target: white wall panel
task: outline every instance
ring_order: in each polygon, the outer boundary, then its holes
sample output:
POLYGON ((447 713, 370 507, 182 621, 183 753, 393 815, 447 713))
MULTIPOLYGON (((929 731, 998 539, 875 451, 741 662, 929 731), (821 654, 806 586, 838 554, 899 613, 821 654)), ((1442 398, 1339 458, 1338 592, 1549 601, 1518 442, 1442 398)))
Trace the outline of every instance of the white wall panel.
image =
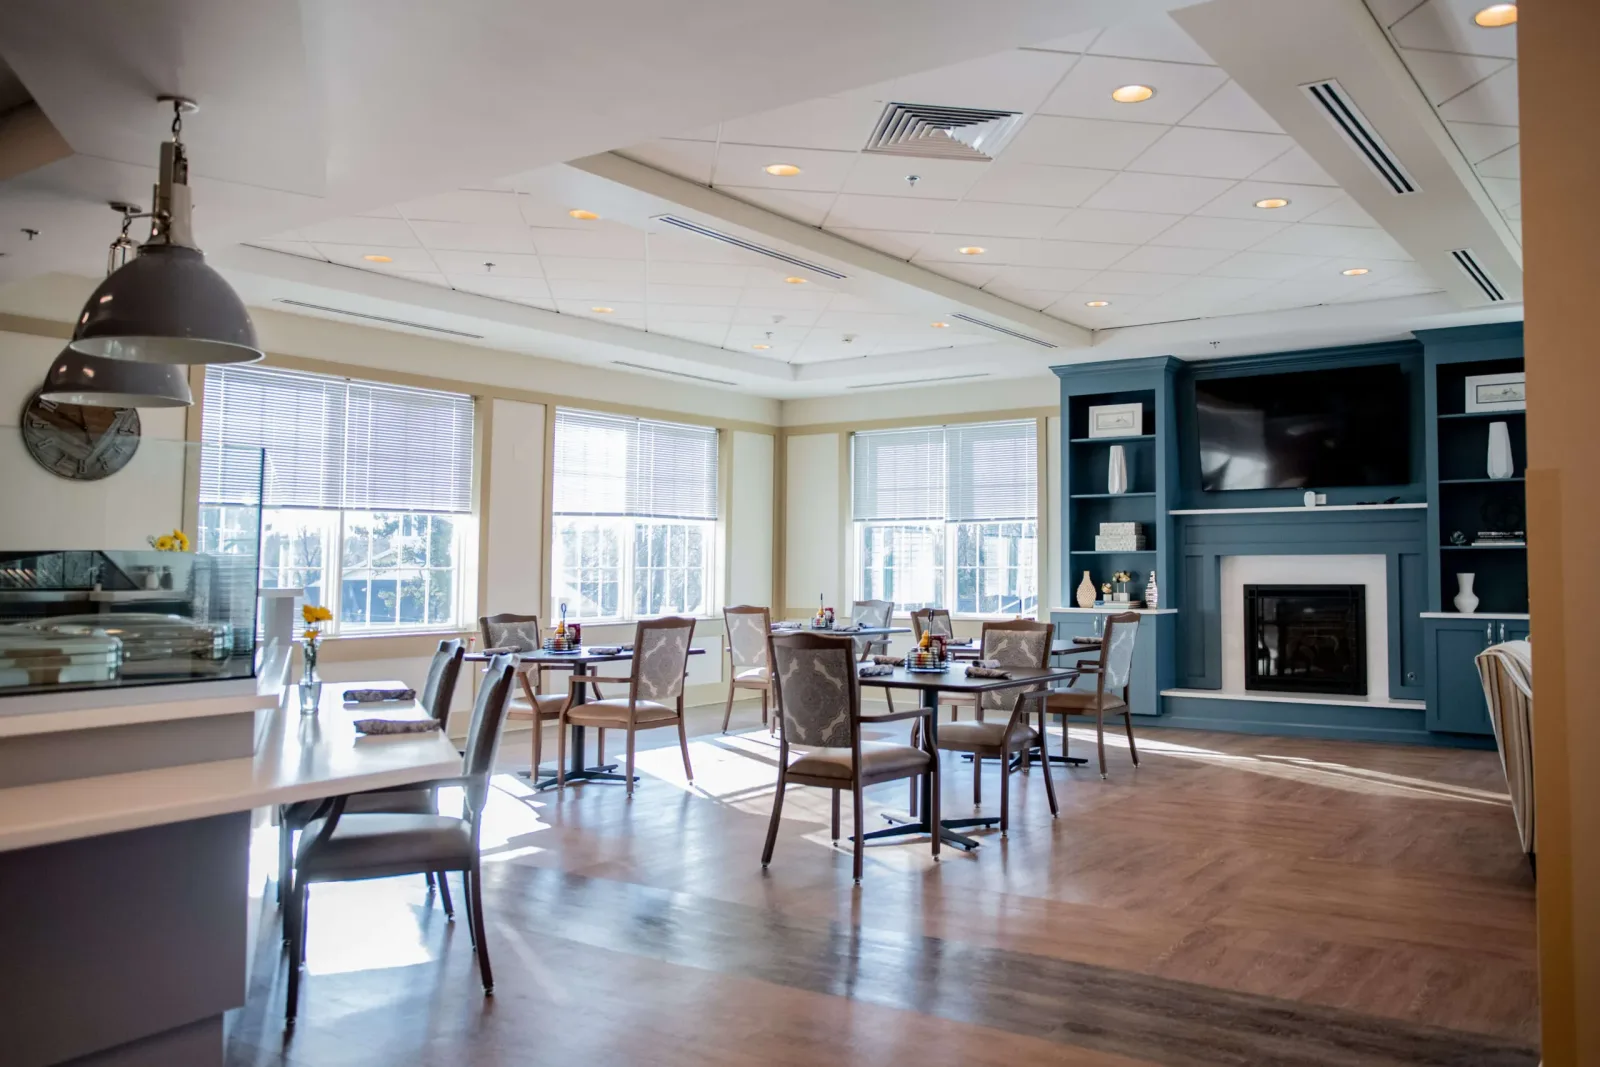
POLYGON ((542 540, 544 497, 545 406, 502 399, 493 399, 489 441, 487 559, 479 561, 487 576, 486 614, 509 612, 540 615, 542 578, 548 566, 542 540))
POLYGON ((772 435, 735 430, 731 436, 731 496, 728 519, 729 579, 726 599, 728 604, 772 605, 773 570, 774 439, 772 435))
POLYGON ((845 533, 845 516, 841 514, 840 463, 845 437, 840 433, 794 435, 787 439, 785 550, 785 595, 789 607, 813 607, 819 594, 826 603, 841 608, 846 601, 841 572, 842 549, 845 533))

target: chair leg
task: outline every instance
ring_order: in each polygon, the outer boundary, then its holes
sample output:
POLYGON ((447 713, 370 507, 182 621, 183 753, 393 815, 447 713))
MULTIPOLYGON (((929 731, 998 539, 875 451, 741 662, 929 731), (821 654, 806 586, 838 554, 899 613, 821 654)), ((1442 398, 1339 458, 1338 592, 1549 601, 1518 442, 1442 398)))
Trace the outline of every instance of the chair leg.
POLYGON ((937 757, 935 752, 933 762, 929 769, 930 781, 930 802, 929 823, 933 830, 931 837, 932 856, 937 860, 941 850, 941 788, 937 757))
MULTIPOLYGON (((475 952, 478 948, 474 906, 470 889, 468 872, 463 871, 463 888, 467 891, 464 900, 469 940, 475 952)), ((444 872, 440 872, 440 879, 442 882, 445 876, 444 872)))
POLYGON ((596 765, 600 766, 605 764, 605 728, 597 728, 597 758, 596 765))
POLYGON ((531 753, 531 763, 530 778, 536 782, 538 777, 540 765, 542 761, 542 734, 543 720, 536 711, 534 717, 532 726, 531 753))
POLYGON ((761 696, 762 720, 762 725, 768 725, 770 721, 769 708, 770 691, 767 687, 760 690, 761 696))
POLYGON ((920 785, 918 777, 914 776, 908 780, 909 782, 909 797, 908 812, 910 817, 914 819, 917 817, 920 797, 920 785))
POLYGON ((853 784, 854 846, 853 869, 853 876, 856 886, 861 884, 863 874, 865 838, 863 792, 859 776, 853 784))
POLYGON ((309 884, 299 888, 301 899, 298 923, 299 951, 298 959, 300 966, 304 964, 306 958, 308 939, 309 907, 309 884))
POLYGON ((687 780, 692 784, 694 776, 687 743, 685 716, 680 711, 677 723, 677 728, 680 742, 680 746, 687 780))
POLYGON ((432 895, 436 888, 434 874, 432 871, 424 872, 425 882, 425 886, 429 895, 429 904, 431 907, 432 895))
POLYGON ((1001 837, 1008 837, 1009 821, 1009 797, 1011 776, 1009 759, 1004 755, 998 760, 1001 775, 1000 792, 1001 813, 999 826, 1001 837))
POLYGON ((636 732, 631 728, 626 731, 625 775, 626 795, 631 798, 634 791, 635 744, 636 732))
POLYGON ((782 808, 784 799, 786 774, 784 770, 780 767, 773 804, 773 808, 768 831, 762 855, 761 865, 764 870, 769 866, 773 853, 780 822, 782 808))
MULTIPOLYGON (((721 732, 725 734, 728 730, 731 718, 731 714, 736 688, 731 681, 725 706, 724 723, 723 721, 721 732)), ((763 722, 765 722, 765 713, 763 716, 763 722)), ((763 704, 763 712, 766 708, 763 704)))
POLYGON ((302 955, 303 931, 306 896, 304 887, 291 886, 286 893, 285 923, 287 934, 287 955, 286 962, 288 974, 285 1008, 285 1024, 292 1026, 296 1020, 302 955))
POLYGON ((1052 818, 1057 818, 1059 814, 1059 807, 1050 767, 1048 756, 1044 749, 1041 736, 1041 748, 1040 769, 1045 781, 1046 790, 1052 818))
POLYGON ((972 763, 974 775, 973 784, 973 803, 975 807, 981 805, 981 775, 982 759, 974 753, 972 763))
POLYGON ((285 808, 279 808, 279 819, 278 870, 276 889, 277 901, 281 911, 285 904, 287 888, 292 876, 292 864, 293 830, 290 828, 285 808))
POLYGON ((1133 731, 1131 725, 1131 710, 1124 710, 1124 716, 1125 726, 1127 734, 1132 762, 1134 766, 1138 766, 1139 760, 1133 731))
POLYGON ((1096 720, 1097 742, 1100 773, 1103 780, 1108 777, 1105 753, 1104 736, 1104 714, 1102 710, 1097 710, 1096 720))
POLYGON ((445 872, 438 872, 437 879, 441 904, 447 919, 454 921, 454 906, 445 872))
MULTIPOLYGON (((840 790, 830 790, 831 796, 831 840, 836 843, 840 836, 841 794, 840 790)), ((915 779, 913 779, 913 796, 915 796, 915 779)))
POLYGON ((565 782, 565 771, 567 764, 567 736, 568 732, 566 716, 562 714, 557 718, 558 728, 558 746, 557 779, 558 791, 564 790, 565 782))
POLYGON ((481 979, 486 996, 493 993, 494 985, 491 965, 487 946, 481 890, 481 870, 475 863, 472 869, 464 873, 468 895, 470 899, 469 909, 474 930, 473 942, 476 948, 481 979))

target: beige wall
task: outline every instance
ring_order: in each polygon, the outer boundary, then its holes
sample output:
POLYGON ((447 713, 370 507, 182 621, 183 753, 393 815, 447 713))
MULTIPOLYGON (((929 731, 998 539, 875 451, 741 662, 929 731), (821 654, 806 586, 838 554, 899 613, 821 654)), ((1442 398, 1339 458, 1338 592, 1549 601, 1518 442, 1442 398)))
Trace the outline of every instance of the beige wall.
POLYGON ((1600 283, 1600 209, 1595 206, 1594 175, 1600 168, 1600 131, 1594 120, 1592 77, 1596 42, 1600 42, 1600 3, 1569 0, 1525 4, 1518 29, 1522 140, 1528 412, 1528 520, 1531 606, 1535 661, 1534 762, 1537 818, 1538 900, 1543 1057, 1549 1067, 1600 1064, 1600 776, 1593 773, 1600 755, 1600 616, 1600 482, 1595 472, 1600 449, 1600 422, 1594 414, 1600 382, 1595 333, 1595 292, 1600 283))

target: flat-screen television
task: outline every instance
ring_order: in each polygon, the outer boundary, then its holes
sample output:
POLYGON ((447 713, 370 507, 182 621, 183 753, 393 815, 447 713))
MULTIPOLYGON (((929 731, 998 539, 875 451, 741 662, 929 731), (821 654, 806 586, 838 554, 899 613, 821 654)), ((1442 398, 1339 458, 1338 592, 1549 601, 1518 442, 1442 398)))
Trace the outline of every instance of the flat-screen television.
POLYGON ((1410 387, 1398 363, 1195 381, 1201 484, 1204 491, 1404 485, 1411 481, 1410 430, 1410 387))

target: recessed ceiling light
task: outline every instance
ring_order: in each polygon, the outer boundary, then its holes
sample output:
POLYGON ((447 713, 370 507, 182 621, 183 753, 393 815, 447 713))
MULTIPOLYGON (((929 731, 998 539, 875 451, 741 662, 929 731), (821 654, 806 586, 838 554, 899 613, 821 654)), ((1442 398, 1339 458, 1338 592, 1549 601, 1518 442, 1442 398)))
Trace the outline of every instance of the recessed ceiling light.
POLYGON ((1275 197, 1258 200, 1254 204, 1255 207, 1261 209, 1278 209, 1288 206, 1290 202, 1288 199, 1275 197))
POLYGON ((568 213, 570 217, 578 220, 587 221, 597 220, 599 217, 597 213, 583 209, 571 209, 568 213))
POLYGON ((606 306, 593 306, 590 310, 594 313, 601 314, 610 314, 614 312, 614 308, 606 306))
POLYGON ((1100 308, 1109 306, 1110 302, 1106 300, 1092 300, 1086 302, 1085 306, 1091 308, 1100 308))
POLYGON ((936 321, 929 324, 934 328, 941 328, 939 329, 949 328, 949 324, 941 321, 936 321))
POLYGON ((785 163, 774 163, 764 167, 764 171, 770 175, 782 177, 788 177, 795 176, 801 173, 801 168, 793 164, 785 163))
POLYGON ((1486 28, 1499 28, 1516 24, 1518 17, 1518 8, 1516 3, 1497 3, 1481 9, 1474 15, 1473 20, 1476 25, 1486 28))
POLYGON ((1354 267, 1343 270, 1341 273, 1346 276, 1361 276, 1369 273, 1369 269, 1364 267, 1354 267))
POLYGON ((1121 103, 1135 103, 1147 101, 1155 95, 1154 89, 1148 86, 1137 84, 1132 84, 1119 87, 1111 92, 1112 100, 1121 103))
POLYGON ((807 279, 797 276, 789 276, 784 278, 784 281, 789 284, 805 284, 807 279))
POLYGON ((762 343, 758 343, 751 346, 756 350, 768 350, 772 346, 762 343))
POLYGON ((957 249, 960 254, 969 256, 974 255, 981 255, 986 253, 986 248, 979 246, 963 246, 957 249))
POLYGON ((392 257, 380 254, 368 254, 363 256, 364 260, 375 263, 389 263, 393 262, 392 257))

